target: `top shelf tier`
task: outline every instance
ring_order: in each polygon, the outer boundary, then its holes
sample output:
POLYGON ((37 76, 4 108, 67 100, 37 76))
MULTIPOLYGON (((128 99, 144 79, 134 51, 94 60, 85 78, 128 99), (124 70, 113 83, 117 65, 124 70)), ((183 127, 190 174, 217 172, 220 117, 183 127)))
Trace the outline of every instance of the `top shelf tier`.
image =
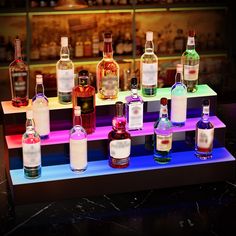
MULTIPOLYGON (((198 89, 197 92, 193 93, 189 93, 187 94, 188 98, 195 98, 204 97, 215 96, 217 95, 208 85, 204 84, 202 85, 198 85, 198 89)), ((96 106, 100 106, 113 105, 118 101, 126 102, 125 101, 125 97, 130 95, 130 91, 121 91, 118 98, 114 100, 102 100, 98 98, 97 93, 96 96, 96 106)), ((143 97, 144 102, 156 101, 160 101, 161 97, 165 97, 168 99, 172 98, 171 97, 171 87, 167 87, 169 88, 158 88, 157 91, 157 95, 154 97, 143 97)), ((18 108, 12 106, 11 101, 2 101, 1 103, 2 105, 4 115, 5 114, 23 113, 26 112, 27 107, 22 107, 18 108)), ((50 110, 68 109, 72 108, 72 104, 64 105, 58 103, 58 101, 57 97, 52 97, 50 98, 49 99, 49 106, 50 110)), ((29 107, 31 103, 31 99, 28 106, 29 107)), ((138 91, 139 94, 141 94, 141 91, 138 91)))

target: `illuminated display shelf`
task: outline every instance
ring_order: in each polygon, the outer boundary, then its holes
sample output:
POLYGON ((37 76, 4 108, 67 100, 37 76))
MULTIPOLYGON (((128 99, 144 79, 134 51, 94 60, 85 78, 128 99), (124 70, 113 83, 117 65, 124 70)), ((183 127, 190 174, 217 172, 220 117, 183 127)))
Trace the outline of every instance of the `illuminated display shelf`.
MULTIPOLYGON (((188 98, 194 98, 215 96, 217 95, 208 85, 204 84, 202 85, 198 85, 198 89, 197 92, 193 93, 189 93, 187 94, 188 98)), ((171 88, 170 87, 166 88, 158 88, 157 91, 157 95, 154 97, 143 97, 144 102, 160 101, 161 97, 165 97, 168 99, 172 98, 171 97, 171 88)), ((130 95, 130 91, 122 91, 120 92, 119 93, 119 97, 115 100, 102 100, 97 97, 99 96, 96 96, 96 106, 99 106, 114 105, 116 101, 120 101, 125 102, 125 97, 130 95)), ((26 112, 27 107, 20 107, 20 108, 12 106, 11 101, 2 101, 1 103, 2 105, 4 115, 5 114, 13 114, 26 112)), ((73 108, 71 104, 65 105, 59 104, 58 99, 57 97, 50 97, 49 100, 49 106, 50 110, 69 109, 73 108)), ((137 93, 141 94, 140 89, 137 93)), ((28 103, 31 104, 31 101, 28 103)))
POLYGON ((164 165, 157 164, 153 159, 153 155, 130 157, 130 166, 124 169, 115 169, 110 167, 107 160, 89 162, 87 170, 83 173, 77 174, 71 171, 68 164, 42 167, 42 174, 40 178, 31 180, 24 178, 23 169, 10 170, 15 202, 19 204, 35 201, 49 201, 53 200, 101 194, 106 194, 120 192, 135 191, 153 188, 159 188, 184 185, 226 180, 234 176, 235 166, 234 168, 235 161, 234 157, 224 148, 215 148, 213 151, 213 158, 208 160, 200 160, 194 155, 194 151, 178 152, 172 154, 172 159, 170 163, 164 165), (111 183, 123 183, 118 185, 111 183))
MULTIPOLYGON (((41 143, 42 146, 60 144, 68 143, 69 141, 69 130, 62 130, 58 131, 52 131, 50 134, 50 138, 46 140, 42 140, 41 143)), ((88 141, 104 140, 108 138, 108 133, 112 130, 112 126, 107 126, 103 127, 97 127, 95 133, 87 135, 88 141)), ((185 126, 179 127, 173 127, 173 131, 174 133, 190 131, 194 131, 196 127, 196 123, 198 122, 200 118, 198 117, 196 118, 188 118, 186 122, 185 126)), ((152 135, 153 133, 154 122, 145 122, 142 130, 133 131, 129 131, 131 135, 131 137, 135 137, 148 135, 152 135)), ((8 149, 22 148, 22 135, 8 135, 10 136, 6 136, 6 140, 8 149)), ((225 124, 218 118, 215 116, 211 116, 210 120, 213 124, 215 128, 225 128, 225 124)))

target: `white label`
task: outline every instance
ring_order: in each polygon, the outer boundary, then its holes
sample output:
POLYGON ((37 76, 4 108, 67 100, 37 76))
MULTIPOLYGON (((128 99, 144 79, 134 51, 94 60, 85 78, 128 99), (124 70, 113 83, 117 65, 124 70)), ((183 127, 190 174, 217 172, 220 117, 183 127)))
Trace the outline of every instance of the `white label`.
POLYGON ((158 66, 157 63, 152 63, 150 64, 146 63, 142 63, 142 83, 143 85, 152 86, 157 86, 158 74, 158 68, 157 70, 158 66))
POLYGON ((143 127, 143 103, 138 102, 134 102, 130 104, 129 105, 129 119, 128 128, 131 129, 138 129, 143 127))
POLYGON ((74 87, 74 71, 73 69, 67 70, 62 70, 58 69, 57 72, 57 84, 58 90, 59 92, 63 92, 67 93, 68 92, 72 92, 72 88, 74 87))
POLYGON ((188 65, 184 65, 184 80, 192 81, 196 81, 198 78, 199 68, 199 64, 192 66, 188 65))
POLYGON ((197 144, 198 148, 201 148, 206 149, 210 148, 213 142, 214 136, 214 128, 210 129, 199 129, 198 127, 197 134, 197 144))
POLYGON ((167 136, 160 135, 156 135, 156 150, 161 151, 170 151, 172 147, 172 134, 171 134, 167 136))
POLYGON ((209 106, 203 106, 203 114, 209 114, 209 106))
POLYGON ((185 96, 180 96, 172 95, 171 98, 171 121, 173 122, 182 123, 180 122, 185 122, 186 120, 187 101, 187 97, 185 96))
POLYGON ((38 132, 40 136, 48 135, 50 132, 50 121, 49 108, 47 106, 43 107, 39 107, 38 104, 34 104, 33 102, 33 115, 35 123, 35 128, 37 132, 38 132))
POLYGON ((124 139, 122 140, 112 140, 110 143, 110 156, 114 158, 119 159, 126 158, 130 156, 131 142, 131 140, 129 139, 124 139))
POLYGON ((195 41, 194 37, 188 37, 187 45, 192 46, 196 45, 195 44, 195 41))
POLYGON ((36 142, 38 143, 29 144, 25 143, 22 144, 23 154, 23 165, 26 167, 36 167, 40 165, 41 165, 41 151, 40 142, 36 142))
POLYGON ((70 139, 70 162, 71 168, 76 170, 85 169, 87 165, 87 139, 78 140, 70 139))

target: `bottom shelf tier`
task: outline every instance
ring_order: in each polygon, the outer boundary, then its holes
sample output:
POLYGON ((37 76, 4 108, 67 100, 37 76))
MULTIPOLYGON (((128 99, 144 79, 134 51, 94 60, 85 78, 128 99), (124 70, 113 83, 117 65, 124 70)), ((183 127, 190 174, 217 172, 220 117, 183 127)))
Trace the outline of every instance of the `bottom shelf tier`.
POLYGON ((11 170, 10 175, 12 183, 12 188, 15 204, 21 204, 45 201, 52 201, 86 196, 135 191, 156 188, 161 188, 220 181, 228 180, 235 178, 235 159, 225 148, 222 147, 213 149, 213 158, 208 160, 200 160, 194 155, 194 151, 177 152, 172 154, 172 159, 170 163, 162 165, 155 162, 152 155, 131 157, 130 166, 124 169, 114 169, 109 166, 107 160, 95 161, 89 162, 87 170, 79 175, 72 172, 68 164, 42 167, 42 175, 39 179, 30 180, 25 178, 22 169, 11 170))

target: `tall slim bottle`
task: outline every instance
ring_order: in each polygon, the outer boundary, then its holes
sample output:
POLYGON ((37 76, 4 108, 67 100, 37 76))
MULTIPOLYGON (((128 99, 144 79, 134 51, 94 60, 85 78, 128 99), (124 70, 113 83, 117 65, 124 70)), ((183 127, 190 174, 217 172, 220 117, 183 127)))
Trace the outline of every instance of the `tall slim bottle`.
POLYGON ((81 112, 81 108, 77 105, 74 109, 73 127, 70 131, 70 138, 69 142, 70 148, 70 167, 73 172, 78 173, 85 171, 87 167, 87 134, 85 130, 82 126, 81 112))
POLYGON ((43 78, 43 76, 41 75, 36 75, 36 82, 35 95, 32 100, 32 105, 33 113, 35 124, 35 128, 38 133, 39 134, 41 139, 46 139, 49 137, 50 129, 50 113, 49 111, 48 100, 44 93, 43 78))
POLYGON ((210 122, 209 117, 210 101, 207 99, 203 101, 202 106, 202 114, 201 119, 197 122, 196 126, 195 141, 195 155, 201 159, 208 159, 212 157, 212 153, 214 136, 214 125, 210 122))
POLYGON ((130 153, 131 149, 131 138, 130 134, 126 130, 126 119, 123 112, 123 102, 116 102, 115 107, 116 105, 116 112, 115 116, 112 120, 112 131, 110 131, 108 135, 109 149, 109 165, 114 168, 124 168, 128 166, 129 166, 130 153))
POLYGON ((27 120, 26 121, 26 132, 23 134, 22 141, 23 160, 24 176, 27 178, 36 178, 40 177, 41 173, 41 153, 40 138, 39 134, 35 131, 35 127, 33 117, 33 111, 31 110, 27 110, 26 115, 27 120))
POLYGON ((104 33, 103 55, 103 59, 97 64, 96 72, 97 86, 97 90, 99 98, 104 99, 115 99, 118 97, 119 87, 119 66, 115 60, 113 59, 112 38, 112 34, 109 32, 105 32, 107 33, 104 33))
POLYGON ((68 45, 68 37, 61 37, 61 44, 60 59, 57 63, 56 65, 57 87, 57 91, 59 102, 59 103, 63 104, 67 104, 72 102, 72 89, 74 86, 74 65, 70 58, 69 50, 68 45))
POLYGON ((188 37, 186 49, 181 58, 181 62, 183 65, 183 71, 184 84, 186 85, 188 93, 189 92, 196 92, 197 90, 198 79, 199 69, 199 64, 200 58, 198 53, 196 52, 195 47, 195 32, 191 30, 190 32, 189 30, 189 35, 188 37))
POLYGON ((145 51, 144 53, 141 57, 140 65, 142 86, 142 95, 145 96, 155 96, 157 91, 158 77, 158 59, 154 52, 153 36, 153 32, 149 31, 145 33, 147 34, 146 35, 145 51))
POLYGON ((159 119, 154 125, 154 160, 159 163, 162 164, 168 163, 171 159, 172 139, 172 133, 173 133, 172 129, 172 125, 169 119, 168 118, 168 110, 167 106, 168 102, 167 98, 162 97, 160 101, 160 108, 159 119))
POLYGON ((183 65, 181 64, 177 64, 176 71, 175 80, 175 84, 172 86, 171 91, 171 121, 174 126, 181 126, 185 125, 186 120, 187 104, 187 89, 185 85, 183 83, 183 65))
POLYGON ((11 89, 12 103, 12 105, 16 107, 27 106, 28 104, 29 76, 29 72, 28 65, 23 61, 21 53, 21 43, 20 39, 16 38, 15 41, 15 58, 13 62, 9 65, 9 72, 11 89))

